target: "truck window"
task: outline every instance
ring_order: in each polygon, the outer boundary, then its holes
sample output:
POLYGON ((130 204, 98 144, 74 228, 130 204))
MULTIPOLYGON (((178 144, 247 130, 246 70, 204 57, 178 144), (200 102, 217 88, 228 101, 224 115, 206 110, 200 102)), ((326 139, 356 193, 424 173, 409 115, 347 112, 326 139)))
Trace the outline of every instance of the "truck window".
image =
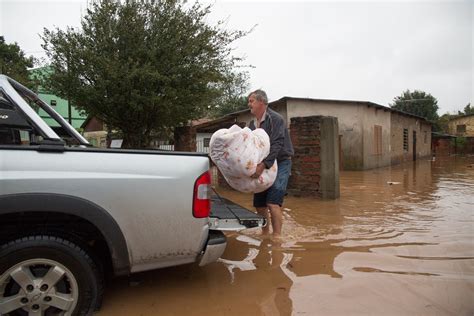
POLYGON ((43 140, 42 136, 37 134, 32 130, 28 130, 16 128, 6 127, 0 125, 0 145, 19 145, 23 146, 36 145, 43 140))
MULTIPOLYGON (((81 145, 79 141, 75 138, 66 130, 62 127, 58 120, 54 118, 49 114, 43 110, 41 113, 41 117, 49 126, 64 142, 66 146, 76 147, 81 145)), ((40 103, 45 103, 39 99, 35 99, 15 87, 14 87, 18 93, 30 106, 32 108, 39 114, 41 106, 40 103)))
POLYGON ((13 106, 10 100, 6 96, 3 91, 0 90, 0 145, 19 145, 26 146, 36 144, 42 140, 42 136, 38 133, 34 129, 13 106))

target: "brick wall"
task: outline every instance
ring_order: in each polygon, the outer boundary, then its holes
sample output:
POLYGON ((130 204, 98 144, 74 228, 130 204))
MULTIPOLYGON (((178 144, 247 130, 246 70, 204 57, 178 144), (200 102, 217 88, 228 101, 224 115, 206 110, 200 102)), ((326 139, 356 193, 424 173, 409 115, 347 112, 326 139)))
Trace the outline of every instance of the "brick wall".
POLYGON ((234 190, 227 182, 222 174, 220 170, 218 170, 217 177, 217 186, 220 188, 222 188, 230 190, 234 190))
POLYGON ((305 117, 291 118, 290 131, 291 129, 291 137, 294 148, 295 154, 292 160, 292 175, 289 181, 288 190, 289 194, 299 196, 305 196, 322 197, 319 190, 320 180, 320 171, 321 167, 320 154, 321 149, 320 142, 320 134, 321 116, 312 116, 310 117, 305 117))
POLYGON ((318 198, 335 199, 339 197, 339 160, 338 143, 339 139, 338 132, 338 123, 337 118, 324 116, 309 116, 307 117, 301 117, 291 118, 290 129, 291 138, 294 146, 295 154, 292 160, 292 175, 289 182, 288 193, 297 196, 309 196, 318 198))
POLYGON ((433 155, 438 156, 436 157, 444 156, 448 156, 455 153, 454 140, 450 138, 438 138, 434 137, 436 138, 432 138, 432 149, 433 155))

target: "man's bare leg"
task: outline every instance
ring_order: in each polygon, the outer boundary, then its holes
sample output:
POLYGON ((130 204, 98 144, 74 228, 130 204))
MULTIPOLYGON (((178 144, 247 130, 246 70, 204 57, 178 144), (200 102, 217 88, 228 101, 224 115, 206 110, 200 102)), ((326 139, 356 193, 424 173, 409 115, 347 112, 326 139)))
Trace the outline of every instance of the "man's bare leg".
POLYGON ((266 235, 270 233, 270 229, 269 231, 270 225, 270 215, 268 211, 268 207, 256 207, 257 213, 266 218, 267 222, 267 225, 264 227, 262 227, 262 234, 266 235))
POLYGON ((281 235, 282 226, 283 220, 283 216, 281 208, 278 204, 268 204, 268 206, 270 210, 272 227, 273 229, 273 235, 277 236, 281 235))

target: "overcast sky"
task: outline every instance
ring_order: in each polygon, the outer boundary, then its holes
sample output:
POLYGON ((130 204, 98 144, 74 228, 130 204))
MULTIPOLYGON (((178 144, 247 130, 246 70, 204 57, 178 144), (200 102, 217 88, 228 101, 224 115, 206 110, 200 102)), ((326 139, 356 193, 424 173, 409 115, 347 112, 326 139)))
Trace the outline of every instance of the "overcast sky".
MULTIPOLYGON (((249 70, 251 89, 261 88, 267 91, 271 101, 285 96, 369 101, 388 106, 395 96, 407 89, 418 89, 432 94, 438 101, 440 115, 448 112, 455 113, 473 100, 474 83, 473 74, 474 55, 473 22, 474 10, 473 1, 348 1, 343 2, 315 1, 292 2, 286 1, 219 1, 214 2, 209 24, 225 18, 228 29, 248 30, 257 25, 249 35, 235 43, 235 55, 247 57, 245 63, 254 66, 249 70)), ((44 57, 39 36, 44 28, 79 26, 81 17, 87 5, 87 0, 25 1, 0 0, 0 35, 4 36, 7 43, 17 42, 28 55, 44 57)))

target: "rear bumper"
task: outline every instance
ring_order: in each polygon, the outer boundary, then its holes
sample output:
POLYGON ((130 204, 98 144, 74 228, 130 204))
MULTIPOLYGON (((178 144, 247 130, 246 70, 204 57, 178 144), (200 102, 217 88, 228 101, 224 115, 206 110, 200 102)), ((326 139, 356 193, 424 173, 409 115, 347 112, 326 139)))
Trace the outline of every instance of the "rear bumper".
POLYGON ((225 235, 221 231, 210 230, 207 244, 205 249, 199 260, 199 266, 203 266, 216 261, 220 258, 222 254, 223 254, 227 244, 225 235))

